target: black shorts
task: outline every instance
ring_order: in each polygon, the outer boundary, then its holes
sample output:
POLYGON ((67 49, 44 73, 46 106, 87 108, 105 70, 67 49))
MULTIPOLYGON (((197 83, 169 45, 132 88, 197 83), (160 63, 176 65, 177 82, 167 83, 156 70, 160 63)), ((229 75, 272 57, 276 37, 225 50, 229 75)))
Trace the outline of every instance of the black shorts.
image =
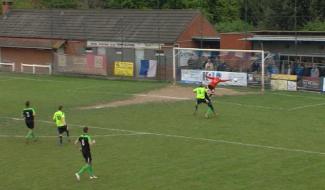
POLYGON ((197 104, 206 103, 207 103, 207 100, 205 99, 197 99, 197 104))
POLYGON ((25 122, 26 126, 30 129, 33 129, 34 127, 34 121, 32 120, 25 120, 25 122))
POLYGON ((216 89, 214 88, 216 87, 211 86, 213 85, 208 85, 208 87, 211 91, 216 89))
POLYGON ((91 154, 90 151, 81 151, 86 163, 91 164, 92 160, 91 154))
POLYGON ((63 126, 56 128, 58 129, 58 133, 61 134, 68 131, 67 126, 67 125, 63 126))

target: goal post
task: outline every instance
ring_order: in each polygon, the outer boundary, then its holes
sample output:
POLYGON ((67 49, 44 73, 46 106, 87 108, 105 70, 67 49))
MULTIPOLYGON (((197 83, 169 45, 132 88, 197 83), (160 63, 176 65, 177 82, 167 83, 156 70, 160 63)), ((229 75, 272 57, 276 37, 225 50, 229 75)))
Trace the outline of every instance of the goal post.
POLYGON ((46 65, 30 64, 21 64, 21 72, 26 72, 34 74, 47 74, 47 72, 50 76, 52 73, 52 66, 50 65, 46 65))
POLYGON ((184 83, 207 83, 208 79, 204 76, 207 74, 214 76, 218 76, 225 80, 232 80, 221 84, 223 85, 234 86, 256 86, 260 87, 262 92, 264 92, 265 86, 265 52, 262 50, 249 50, 227 49, 211 49, 189 48, 181 48, 175 47, 173 50, 173 82, 175 83, 179 82, 184 83))

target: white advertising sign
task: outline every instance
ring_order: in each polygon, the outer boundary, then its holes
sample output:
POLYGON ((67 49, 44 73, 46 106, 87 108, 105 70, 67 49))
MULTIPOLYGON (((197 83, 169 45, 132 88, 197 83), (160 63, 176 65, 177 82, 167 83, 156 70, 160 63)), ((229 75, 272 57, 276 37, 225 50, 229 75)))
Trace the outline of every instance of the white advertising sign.
POLYGON ((202 82, 204 84, 209 84, 209 79, 205 76, 207 75, 211 77, 219 77, 223 80, 231 80, 229 81, 220 83, 220 85, 224 85, 241 86, 247 86, 247 73, 233 72, 216 71, 196 70, 182 69, 181 72, 181 81, 187 83, 198 83, 202 82))
POLYGON ((87 47, 103 47, 120 48, 131 48, 148 49, 159 49, 160 44, 146 43, 141 43, 123 42, 119 42, 101 41, 87 41, 87 47))

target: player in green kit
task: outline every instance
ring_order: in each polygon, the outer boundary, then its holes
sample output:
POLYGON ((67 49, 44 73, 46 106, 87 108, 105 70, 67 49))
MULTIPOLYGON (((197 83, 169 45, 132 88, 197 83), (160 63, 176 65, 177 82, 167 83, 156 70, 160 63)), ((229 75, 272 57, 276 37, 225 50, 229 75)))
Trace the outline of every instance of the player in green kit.
POLYGON ((79 137, 75 142, 75 144, 80 143, 81 147, 81 151, 86 163, 75 175, 78 181, 80 180, 80 176, 86 171, 87 171, 90 177, 90 179, 94 179, 98 178, 94 175, 92 165, 92 160, 90 148, 91 145, 95 144, 95 140, 92 140, 90 136, 88 134, 88 127, 84 127, 83 130, 84 134, 79 137))
POLYGON ((27 127, 29 130, 26 136, 26 144, 31 139, 33 139, 35 142, 36 138, 34 134, 34 130, 33 132, 34 126, 35 111, 34 109, 30 107, 30 103, 31 102, 27 101, 25 103, 25 109, 23 109, 23 116, 25 120, 25 123, 27 127))
POLYGON ((196 93, 196 102, 194 114, 195 115, 198 109, 198 105, 202 103, 204 103, 208 105, 208 110, 205 115, 205 117, 209 118, 210 113, 214 113, 212 114, 216 115, 214 108, 209 97, 207 93, 208 91, 201 83, 200 86, 194 89, 193 92, 196 93))
POLYGON ((55 112, 53 116, 53 120, 56 124, 58 130, 59 138, 59 142, 61 146, 63 142, 62 136, 65 131, 68 138, 68 141, 70 141, 69 136, 69 132, 68 127, 66 123, 65 117, 65 113, 62 111, 63 107, 61 104, 58 109, 59 110, 55 112))

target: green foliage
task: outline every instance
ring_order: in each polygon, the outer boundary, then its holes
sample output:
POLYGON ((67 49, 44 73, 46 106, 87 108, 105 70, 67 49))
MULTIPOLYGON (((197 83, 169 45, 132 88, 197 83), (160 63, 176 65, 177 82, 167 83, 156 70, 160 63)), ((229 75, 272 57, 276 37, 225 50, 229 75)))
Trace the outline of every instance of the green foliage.
POLYGON ((314 22, 310 22, 305 25, 302 29, 302 30, 307 31, 325 31, 325 22, 323 21, 312 21, 314 22))
POLYGON ((216 30, 219 32, 236 32, 249 31, 254 29, 254 27, 253 26, 249 24, 244 22, 244 21, 238 19, 238 20, 231 21, 225 22, 220 22, 215 25, 216 30))
POLYGON ((51 8, 77 8, 78 6, 79 0, 40 0, 40 4, 42 7, 51 8))
POLYGON ((211 23, 223 26, 222 30, 228 31, 232 28, 239 32, 241 28, 246 29, 241 26, 233 26, 239 19, 250 24, 247 28, 279 30, 296 30, 300 29, 307 30, 319 30, 317 22, 319 20, 325 20, 325 0, 237 0, 16 0, 14 4, 14 8, 88 8, 110 8, 147 9, 155 9, 159 8, 164 9, 199 9, 208 18, 211 23))

